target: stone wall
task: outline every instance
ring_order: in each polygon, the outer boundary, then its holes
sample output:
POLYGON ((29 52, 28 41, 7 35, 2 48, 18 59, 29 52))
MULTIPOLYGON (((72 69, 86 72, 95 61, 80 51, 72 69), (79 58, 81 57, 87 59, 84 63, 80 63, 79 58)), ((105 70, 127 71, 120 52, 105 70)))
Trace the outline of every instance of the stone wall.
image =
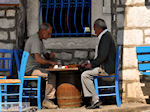
MULTIPOLYGON (((9 49, 13 49, 14 47, 21 48, 22 48, 25 34, 25 14, 24 12, 25 10, 22 4, 23 4, 23 0, 20 0, 20 1, 16 3, 18 4, 14 4, 12 5, 8 4, 2 5, 0 3, 0 48, 3 49, 1 48, 9 49)), ((14 0, 16 1, 18 0, 14 0)))
POLYGON ((97 38, 74 38, 70 39, 68 38, 64 38, 60 40, 60 38, 55 38, 57 39, 53 39, 45 40, 44 42, 46 49, 50 50, 51 51, 56 53, 56 58, 62 60, 62 63, 65 64, 79 64, 88 59, 92 59, 90 58, 94 57, 94 53, 95 45, 97 42, 97 38))
POLYGON ((16 14, 18 9, 17 8, 17 7, 1 6, 0 9, 0 47, 3 48, 9 49, 13 48, 13 44, 15 44, 16 38, 16 14))
POLYGON ((63 49, 63 51, 59 49, 55 50, 53 49, 50 51, 55 52, 55 55, 56 59, 61 60, 62 65, 75 64, 80 64, 84 62, 85 61, 87 61, 87 59, 92 59, 94 57, 94 53, 93 49, 87 49, 89 50, 85 49, 63 49))

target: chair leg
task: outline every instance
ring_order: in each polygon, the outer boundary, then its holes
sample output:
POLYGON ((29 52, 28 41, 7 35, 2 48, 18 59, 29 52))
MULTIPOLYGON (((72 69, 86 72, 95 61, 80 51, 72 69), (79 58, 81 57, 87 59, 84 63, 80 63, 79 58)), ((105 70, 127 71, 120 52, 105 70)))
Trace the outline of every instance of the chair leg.
MULTIPOLYGON (((7 109, 7 103, 6 105, 7 99, 7 95, 4 96, 5 105, 5 109, 7 109)), ((4 85, 4 92, 7 92, 7 85, 4 85)))
POLYGON ((119 84, 117 80, 115 81, 115 85, 116 97, 117 107, 120 107, 121 103, 121 101, 119 89, 119 84))
POLYGON ((38 96, 37 100, 38 110, 41 110, 41 89, 40 91, 41 87, 41 77, 39 77, 38 80, 37 84, 38 83, 37 87, 38 85, 37 90, 38 88, 37 92, 37 96, 38 96))
POLYGON ((2 95, 1 88, 1 84, 0 86, 0 112, 2 111, 2 95))
POLYGON ((23 85, 20 85, 19 90, 19 112, 22 112, 22 91, 23 85))
MULTIPOLYGON (((24 80, 24 88, 27 88, 27 82, 28 81, 24 80)), ((24 96, 27 96, 27 91, 25 90, 26 91, 22 91, 24 92, 24 96)), ((24 102, 28 102, 28 98, 24 98, 24 102)))
POLYGON ((96 94, 99 95, 98 84, 98 78, 96 77, 94 77, 94 82, 96 94))

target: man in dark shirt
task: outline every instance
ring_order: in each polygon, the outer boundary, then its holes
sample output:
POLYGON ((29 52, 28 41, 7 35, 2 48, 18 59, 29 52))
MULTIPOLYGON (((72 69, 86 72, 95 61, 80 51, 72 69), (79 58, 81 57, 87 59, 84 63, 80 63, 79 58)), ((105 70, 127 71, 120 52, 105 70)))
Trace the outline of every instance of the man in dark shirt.
POLYGON ((92 97, 92 103, 91 105, 86 108, 88 109, 94 109, 100 106, 102 103, 99 99, 99 98, 96 93, 94 86, 93 79, 94 76, 102 75, 106 75, 111 74, 115 72, 115 60, 116 50, 114 41, 110 33, 107 29, 107 27, 104 20, 102 19, 97 19, 94 23, 94 27, 95 33, 98 38, 98 45, 96 47, 95 51, 95 55, 94 59, 86 62, 81 65, 83 67, 87 70, 82 73, 81 78, 82 85, 83 91, 85 97, 92 97))

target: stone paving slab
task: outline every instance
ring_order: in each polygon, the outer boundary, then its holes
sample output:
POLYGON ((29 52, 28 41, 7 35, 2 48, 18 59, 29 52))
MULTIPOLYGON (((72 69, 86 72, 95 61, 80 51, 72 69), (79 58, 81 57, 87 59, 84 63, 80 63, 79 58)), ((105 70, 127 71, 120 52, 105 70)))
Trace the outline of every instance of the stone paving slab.
POLYGON ((54 109, 43 109, 39 111, 36 112, 150 112, 150 106, 149 104, 133 103, 125 103, 127 104, 122 104, 121 107, 118 108, 116 105, 113 105, 101 106, 101 108, 97 109, 90 109, 92 110, 87 109, 84 107, 75 108, 69 109, 70 108, 66 109, 60 109, 62 108, 54 109))
MULTIPOLYGON (((3 103, 2 108, 2 112, 19 112, 19 106, 18 102, 8 102, 10 103, 6 103, 6 107, 7 105, 6 109, 4 104, 3 103)), ((30 106, 30 102, 23 102, 22 105, 22 112, 29 112, 34 109, 34 108, 30 106)))

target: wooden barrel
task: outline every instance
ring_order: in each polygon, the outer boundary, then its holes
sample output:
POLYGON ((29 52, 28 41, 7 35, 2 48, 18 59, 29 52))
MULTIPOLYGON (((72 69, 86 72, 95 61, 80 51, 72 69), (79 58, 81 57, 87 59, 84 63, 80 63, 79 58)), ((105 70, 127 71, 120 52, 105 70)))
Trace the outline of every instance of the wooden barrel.
POLYGON ((67 72, 60 72, 57 78, 57 89, 56 93, 58 106, 61 108, 71 108, 80 107, 82 102, 81 91, 81 85, 80 74, 77 72, 73 71, 69 71, 67 72))
POLYGON ((65 83, 61 84, 61 85, 57 87, 57 93, 56 91, 57 97, 57 102, 60 108, 69 108, 80 107, 82 102, 81 97, 81 93, 74 85, 66 83, 65 83))

